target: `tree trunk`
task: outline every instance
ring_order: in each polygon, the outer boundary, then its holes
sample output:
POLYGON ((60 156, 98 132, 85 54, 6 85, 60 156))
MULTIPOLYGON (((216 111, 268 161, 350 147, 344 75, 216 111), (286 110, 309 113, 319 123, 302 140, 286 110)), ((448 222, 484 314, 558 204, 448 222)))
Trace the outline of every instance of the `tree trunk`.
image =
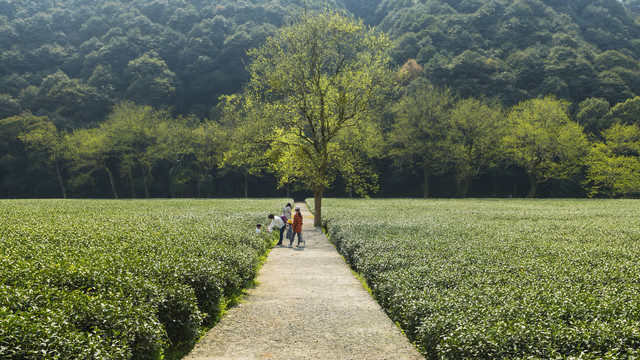
POLYGON ((134 199, 136 198, 135 187, 135 183, 132 170, 131 172, 130 170, 128 173, 129 180, 130 178, 131 194, 132 198, 134 199))
POLYGON ((530 190, 527 196, 527 198, 534 198, 536 194, 538 184, 535 178, 535 174, 532 172, 528 172, 529 179, 530 183, 530 190))
POLYGON ((63 199, 67 199, 67 194, 66 189, 62 175, 62 171, 61 170, 60 165, 57 161, 55 164, 57 177, 62 191, 63 199))
POLYGON ((119 199, 116 189, 113 177, 113 175, 109 168, 105 166, 106 167, 104 167, 108 174, 111 186, 115 199, 119 199))
POLYGON ((148 179, 145 171, 145 167, 141 165, 141 171, 143 183, 143 185, 145 193, 145 198, 150 198, 150 194, 148 186, 148 179))
POLYGON ((461 197, 464 198, 466 198, 468 194, 472 180, 470 179, 465 179, 462 185, 461 193, 461 197))
POLYGON ((169 171, 169 189, 171 198, 175 198, 175 191, 174 180, 174 176, 173 174, 176 168, 176 166, 172 166, 169 171))
POLYGON ((321 207, 322 203, 323 189, 319 189, 314 191, 314 226, 317 227, 322 226, 322 212, 321 207))
POLYGON ((244 175, 244 197, 245 199, 248 198, 248 189, 249 185, 248 180, 248 175, 244 175))
POLYGON ((425 198, 429 198, 429 173, 425 168, 424 170, 423 189, 423 197, 425 198))

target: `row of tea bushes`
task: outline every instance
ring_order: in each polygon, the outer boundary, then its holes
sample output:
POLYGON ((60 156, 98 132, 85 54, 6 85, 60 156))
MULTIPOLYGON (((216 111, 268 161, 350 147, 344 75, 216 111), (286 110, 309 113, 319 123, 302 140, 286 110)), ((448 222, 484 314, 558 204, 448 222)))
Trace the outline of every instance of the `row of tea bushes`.
POLYGON ((255 224, 266 220, 266 214, 280 210, 283 200, 160 200, 138 201, 78 200, 12 200, 0 202, 0 359, 161 359, 168 352, 187 347, 200 337, 202 325, 215 323, 229 300, 239 295, 254 277, 260 262, 272 244, 271 238, 254 235, 255 224))
POLYGON ((346 260, 366 279, 374 296, 393 320, 398 323, 420 351, 429 359, 613 359, 640 358, 640 202, 629 200, 346 200, 329 199, 324 202, 324 213, 329 236, 346 260))

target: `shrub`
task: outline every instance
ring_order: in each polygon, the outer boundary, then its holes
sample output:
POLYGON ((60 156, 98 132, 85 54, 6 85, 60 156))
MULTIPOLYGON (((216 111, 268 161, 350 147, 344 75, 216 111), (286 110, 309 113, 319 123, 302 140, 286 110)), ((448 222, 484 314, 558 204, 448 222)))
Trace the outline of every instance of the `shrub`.
POLYGON ((340 252, 356 271, 363 275, 378 302, 428 359, 497 359, 560 358, 599 359, 636 358, 640 355, 640 312, 638 308, 640 297, 640 250, 640 221, 637 201, 564 200, 347 200, 327 199, 324 204, 324 215, 328 222, 328 233, 340 252))
POLYGON ((212 322, 218 319, 228 299, 237 296, 256 274, 257 266, 272 244, 270 239, 253 235, 255 224, 280 207, 284 200, 134 201, 13 200, 0 202, 0 296, 0 358, 45 359, 91 358, 96 359, 161 359, 167 349, 183 348, 198 339, 204 321, 212 322))

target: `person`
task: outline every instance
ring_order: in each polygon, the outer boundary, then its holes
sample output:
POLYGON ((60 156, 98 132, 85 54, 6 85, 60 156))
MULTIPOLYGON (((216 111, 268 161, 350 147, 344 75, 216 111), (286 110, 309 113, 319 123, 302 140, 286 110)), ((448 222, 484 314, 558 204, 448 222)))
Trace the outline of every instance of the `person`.
MULTIPOLYGON (((288 219, 286 223, 286 239, 290 240, 290 242, 291 242, 293 238, 293 234, 292 225, 293 221, 292 219, 288 219)), ((291 245, 292 244, 288 245, 291 246, 291 245)))
POLYGON ((256 232, 256 235, 260 235, 262 226, 262 224, 257 224, 255 232, 256 232))
POLYGON ((292 219, 292 207, 290 203, 287 203, 283 210, 283 213, 286 218, 287 219, 283 219, 283 221, 287 221, 288 219, 292 219))
POLYGON ((285 230, 285 224, 281 217, 272 214, 268 215, 268 217, 271 221, 271 222, 267 229, 267 232, 271 232, 275 226, 279 231, 279 242, 275 245, 280 246, 282 245, 283 238, 283 234, 285 230))
POLYGON ((302 237, 302 229, 303 221, 301 213, 300 208, 301 207, 297 206, 295 208, 295 213, 293 219, 293 223, 292 227, 293 231, 293 235, 290 240, 290 246, 292 246, 294 240, 296 235, 298 236, 297 248, 298 247, 300 247, 301 243, 305 245, 305 243, 302 237))

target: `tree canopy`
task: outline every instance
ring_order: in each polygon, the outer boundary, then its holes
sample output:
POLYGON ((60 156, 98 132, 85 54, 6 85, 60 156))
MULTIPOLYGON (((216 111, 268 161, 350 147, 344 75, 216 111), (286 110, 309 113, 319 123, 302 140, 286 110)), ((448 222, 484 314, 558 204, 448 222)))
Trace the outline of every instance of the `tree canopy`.
POLYGON ((179 113, 208 117, 221 95, 239 92, 250 74, 244 67, 247 50, 258 46, 302 11, 325 8, 346 11, 388 34, 393 45, 391 52, 393 62, 400 65, 413 58, 424 69, 434 86, 447 86, 464 97, 497 96, 507 107, 529 98, 552 94, 575 103, 594 97, 607 99, 611 106, 640 94, 638 24, 635 20, 640 12, 635 2, 610 0, 585 1, 571 0, 562 2, 533 0, 497 0, 483 1, 427 0, 408 2, 401 0, 355 0, 270 2, 254 0, 239 1, 219 0, 213 2, 168 0, 114 2, 109 0, 71 0, 55 1, 0 0, 0 100, 13 105, 2 110, 13 116, 24 110, 51 117, 55 124, 74 128, 103 120, 113 104, 126 100, 157 106, 171 106, 179 113))
MULTIPOLYGON (((365 195, 368 183, 365 179, 368 160, 379 152, 375 148, 383 142, 374 140, 382 133, 374 120, 385 100, 385 95, 392 85, 393 75, 388 66, 389 60, 387 53, 389 42, 385 35, 368 28, 364 23, 335 12, 327 11, 319 13, 305 11, 295 23, 281 29, 262 46, 249 52, 251 63, 248 68, 251 77, 240 104, 246 115, 245 121, 249 125, 240 125, 239 133, 245 135, 236 142, 243 153, 240 163, 251 163, 255 157, 264 158, 271 163, 270 169, 275 172, 282 183, 292 183, 299 188, 312 190, 314 194, 316 226, 321 224, 321 203, 323 191, 331 185, 337 176, 342 176, 355 191, 365 195), (244 142, 263 144, 263 153, 245 150, 244 142), (250 129, 263 128, 258 139, 242 129, 248 126, 250 129), (362 139, 356 146, 352 144, 358 139, 362 139)), ((231 112, 239 111, 232 107, 231 112)))
MULTIPOLYGON (((608 150, 610 131, 616 124, 632 126, 640 119, 640 8, 637 1, 597 0, 470 0, 403 0, 261 1, 138 0, 122 2, 107 0, 68 0, 54 1, 0 0, 0 126, 7 131, 0 139, 0 193, 1 197, 100 196, 266 196, 304 189, 323 189, 326 196, 376 194, 383 196, 525 196, 520 190, 533 184, 523 159, 516 161, 513 142, 518 123, 515 114, 521 105, 552 98, 562 102, 565 115, 603 155, 623 157, 608 150), (385 41, 384 60, 395 75, 393 93, 382 94, 373 80, 377 67, 366 63, 366 49, 375 43, 355 36, 320 38, 323 46, 316 49, 336 52, 325 63, 302 72, 294 65, 306 62, 311 53, 297 50, 295 40, 305 35, 288 31, 304 16, 320 11, 353 20, 352 35, 364 28, 385 41), (314 97, 290 96, 294 93, 312 94, 314 82, 300 79, 328 73, 338 48, 349 49, 362 69, 343 68, 339 76, 318 78, 314 97), (302 119, 324 118, 328 128, 338 125, 339 131, 316 143, 302 119), (127 124, 123 109, 156 114, 163 119, 148 124, 145 116, 127 124), (327 160, 323 175, 290 159, 306 157, 315 165, 327 160), (327 157, 309 155, 327 144, 327 157)), ((572 167, 572 177, 562 172, 535 172, 536 193, 540 196, 610 196, 612 187, 598 181, 593 148, 572 167)), ((564 155, 554 154, 548 166, 559 167, 564 155)), ((634 196, 638 193, 629 187, 613 196, 634 196)), ((549 141, 571 142, 579 137, 558 138, 549 141)))

